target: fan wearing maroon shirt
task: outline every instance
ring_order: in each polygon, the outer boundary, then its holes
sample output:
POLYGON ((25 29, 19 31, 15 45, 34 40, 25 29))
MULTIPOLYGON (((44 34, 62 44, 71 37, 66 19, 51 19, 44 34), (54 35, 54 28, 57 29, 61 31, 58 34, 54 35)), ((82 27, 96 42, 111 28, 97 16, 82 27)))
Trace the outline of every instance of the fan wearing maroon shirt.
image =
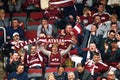
POLYGON ((39 68, 43 67, 43 58, 39 52, 37 52, 37 46, 33 44, 30 49, 30 54, 25 54, 25 58, 24 61, 25 59, 25 64, 30 68, 39 68))
POLYGON ((58 44, 56 43, 55 42, 52 46, 51 51, 45 49, 44 46, 41 45, 40 48, 41 52, 46 55, 48 56, 48 67, 56 67, 61 64, 62 64, 62 56, 66 54, 71 50, 72 46, 72 44, 69 45, 67 49, 60 51, 58 49, 58 44))
POLYGON ((99 15, 101 18, 101 22, 103 22, 108 21, 110 16, 109 13, 108 13, 104 11, 104 7, 102 3, 100 3, 97 5, 97 9, 98 11, 97 12, 93 14, 93 17, 97 15, 99 15))

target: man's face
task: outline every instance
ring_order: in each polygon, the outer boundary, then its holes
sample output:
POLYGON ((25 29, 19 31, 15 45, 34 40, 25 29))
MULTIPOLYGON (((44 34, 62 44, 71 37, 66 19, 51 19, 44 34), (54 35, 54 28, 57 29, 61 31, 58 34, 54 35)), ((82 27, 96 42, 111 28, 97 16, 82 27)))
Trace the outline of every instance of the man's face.
POLYGON ((115 38, 115 33, 111 32, 110 34, 109 32, 109 38, 111 39, 115 38))
POLYGON ((36 52, 36 46, 31 46, 31 54, 35 54, 36 52))
POLYGON ((99 12, 103 12, 104 10, 104 6, 103 5, 99 5, 98 9, 97 7, 98 11, 99 12))
POLYGON ((18 66, 17 71, 18 75, 19 74, 23 73, 24 69, 24 66, 18 66))
POLYGON ((80 66, 78 67, 77 68, 78 72, 82 73, 84 71, 84 67, 80 66))
POLYGON ((102 23, 101 22, 100 16, 95 16, 94 20, 96 24, 102 23))
POLYGON ((18 61, 19 60, 19 56, 18 53, 14 53, 12 57, 13 59, 13 61, 18 61))
POLYGON ((68 76, 68 80, 74 80, 74 77, 75 79, 74 73, 69 73, 68 76))
POLYGON ((109 80, 115 80, 115 76, 114 72, 109 72, 107 77, 108 79, 109 80))
POLYGON ((15 35, 13 38, 14 41, 19 41, 20 39, 19 35, 15 35))
POLYGON ((96 45, 93 43, 91 43, 89 48, 91 52, 97 51, 96 50, 96 45))
POLYGON ((12 27, 15 28, 19 26, 19 24, 18 20, 13 20, 12 23, 12 27))
POLYGON ((94 62, 96 62, 96 63, 100 61, 100 56, 98 55, 94 55, 93 58, 94 62))
POLYGON ((71 25, 67 25, 65 30, 67 34, 68 33, 71 33, 72 29, 72 26, 71 25))

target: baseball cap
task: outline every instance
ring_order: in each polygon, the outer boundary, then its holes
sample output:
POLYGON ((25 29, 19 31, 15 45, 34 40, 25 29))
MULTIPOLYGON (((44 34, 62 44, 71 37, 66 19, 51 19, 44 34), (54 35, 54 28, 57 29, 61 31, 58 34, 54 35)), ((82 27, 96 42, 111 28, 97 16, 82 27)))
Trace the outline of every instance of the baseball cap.
POLYGON ((16 32, 14 34, 13 32, 13 37, 16 35, 20 35, 18 34, 20 33, 16 32))

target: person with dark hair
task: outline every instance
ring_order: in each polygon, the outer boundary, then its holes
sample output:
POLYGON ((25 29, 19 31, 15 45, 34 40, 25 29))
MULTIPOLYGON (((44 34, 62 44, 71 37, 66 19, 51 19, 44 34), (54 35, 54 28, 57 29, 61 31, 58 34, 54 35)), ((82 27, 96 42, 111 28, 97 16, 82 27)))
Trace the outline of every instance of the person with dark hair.
POLYGON ((8 61, 6 65, 6 68, 5 69, 8 74, 12 73, 12 72, 16 71, 16 67, 19 66, 17 65, 21 63, 19 54, 17 52, 13 52, 11 56, 10 55, 10 59, 8 59, 8 61))
POLYGON ((104 9, 104 5, 101 3, 100 2, 97 6, 97 12, 93 14, 93 18, 94 17, 97 15, 99 15, 101 18, 101 22, 103 22, 108 21, 110 16, 109 13, 107 13, 104 9))
POLYGON ((53 27, 52 25, 48 23, 48 19, 47 18, 43 18, 41 21, 41 23, 38 27, 37 32, 37 37, 40 37, 40 34, 43 33, 48 37, 52 37, 53 27))
POLYGON ((75 79, 78 80, 78 79, 83 80, 93 80, 91 73, 86 70, 85 69, 85 65, 81 63, 78 63, 77 65, 77 69, 74 73, 75 75, 75 79))
POLYGON ((40 52, 37 52, 37 46, 34 44, 32 44, 30 48, 30 54, 26 53, 24 59, 25 64, 29 69, 32 68, 42 68, 43 66, 43 57, 42 57, 40 52))
POLYGON ((59 72, 55 72, 53 73, 55 76, 56 80, 67 80, 67 72, 65 72, 65 66, 61 64, 57 67, 57 71, 59 72))
POLYGON ((17 69, 17 70, 8 75, 8 76, 7 80, 28 80, 28 76, 26 72, 24 72, 24 65, 22 64, 18 64, 17 69))
POLYGON ((101 61, 100 54, 101 53, 95 52, 94 51, 93 59, 89 60, 85 63, 85 69, 89 71, 94 78, 96 80, 97 78, 98 77, 102 75, 103 75, 103 73, 107 72, 109 68, 109 66, 101 61))
POLYGON ((8 26, 6 29, 6 34, 7 40, 11 40, 13 36, 14 31, 15 32, 18 32, 20 36, 20 39, 23 39, 24 37, 24 31, 20 25, 19 19, 15 18, 12 20, 11 26, 8 26))

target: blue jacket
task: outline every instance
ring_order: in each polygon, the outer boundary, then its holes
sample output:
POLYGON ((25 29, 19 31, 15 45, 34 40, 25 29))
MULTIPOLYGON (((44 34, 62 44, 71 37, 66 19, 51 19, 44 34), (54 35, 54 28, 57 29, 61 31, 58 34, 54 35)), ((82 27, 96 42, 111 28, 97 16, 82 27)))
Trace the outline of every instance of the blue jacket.
POLYGON ((28 80, 28 76, 26 72, 20 73, 22 74, 17 74, 16 72, 12 72, 12 73, 8 75, 8 80, 16 79, 17 80, 28 80))

